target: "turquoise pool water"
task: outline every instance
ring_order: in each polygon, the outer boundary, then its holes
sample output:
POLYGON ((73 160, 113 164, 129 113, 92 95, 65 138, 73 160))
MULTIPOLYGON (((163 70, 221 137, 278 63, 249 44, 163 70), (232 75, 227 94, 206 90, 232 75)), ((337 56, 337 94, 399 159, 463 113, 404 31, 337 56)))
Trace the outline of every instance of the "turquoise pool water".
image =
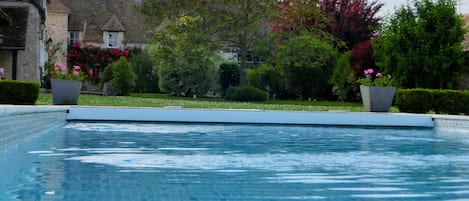
POLYGON ((281 126, 227 125, 147 124, 128 123, 124 124, 100 123, 71 123, 62 128, 26 140, 21 145, 3 150, 0 159, 0 200, 26 200, 103 201, 107 200, 144 201, 164 200, 172 201, 285 200, 463 200, 469 198, 469 141, 438 138, 432 129, 387 129, 281 126))

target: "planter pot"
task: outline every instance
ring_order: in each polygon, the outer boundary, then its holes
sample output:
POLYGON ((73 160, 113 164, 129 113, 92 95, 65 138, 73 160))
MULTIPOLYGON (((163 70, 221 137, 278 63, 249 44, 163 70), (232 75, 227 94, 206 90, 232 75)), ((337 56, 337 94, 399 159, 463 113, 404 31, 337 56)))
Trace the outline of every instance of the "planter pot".
POLYGON ((366 86, 360 85, 360 89, 363 105, 366 112, 389 112, 389 110, 393 101, 396 89, 395 87, 382 87, 366 86))
POLYGON ((53 98, 53 101, 54 105, 76 105, 82 84, 82 82, 81 81, 69 80, 53 79, 52 77, 51 82, 51 86, 53 98))

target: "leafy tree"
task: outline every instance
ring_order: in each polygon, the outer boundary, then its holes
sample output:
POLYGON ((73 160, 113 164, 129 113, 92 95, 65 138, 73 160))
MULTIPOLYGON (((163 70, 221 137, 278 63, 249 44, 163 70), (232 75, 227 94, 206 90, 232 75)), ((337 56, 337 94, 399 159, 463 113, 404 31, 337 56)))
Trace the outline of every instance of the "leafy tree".
POLYGON ((374 53, 379 66, 383 66, 388 73, 392 74, 399 85, 404 88, 455 88, 456 86, 458 75, 463 68, 463 49, 461 43, 464 38, 463 22, 460 16, 456 12, 456 2, 453 0, 439 0, 436 2, 429 0, 414 1, 414 8, 409 5, 400 8, 391 18, 380 34, 379 41, 376 46, 379 50, 374 53))
POLYGON ((280 45, 277 65, 282 71, 285 77, 288 88, 300 94, 303 99, 314 98, 323 98, 327 97, 328 89, 329 88, 328 83, 332 70, 335 65, 337 54, 335 49, 328 43, 320 40, 312 36, 306 35, 302 36, 292 37, 280 45))
POLYGON ((300 0, 286 0, 280 2, 280 6, 278 8, 275 16, 271 22, 269 29, 275 33, 278 42, 280 42, 294 36, 310 34, 327 38, 328 34, 324 31, 326 27, 327 22, 327 18, 321 11, 318 7, 320 0, 312 0, 308 1, 300 0))
POLYGON ((332 74, 330 81, 333 85, 333 93, 337 96, 339 100, 344 101, 357 101, 357 96, 356 92, 358 89, 358 84, 356 84, 356 78, 352 70, 349 57, 350 59, 351 52, 349 51, 344 53, 338 58, 337 63, 332 74))
POLYGON ((149 17, 160 21, 165 19, 173 22, 183 16, 196 17, 200 19, 197 24, 197 29, 192 30, 203 34, 212 36, 205 43, 213 43, 217 45, 219 49, 225 49, 233 50, 239 55, 240 61, 240 84, 244 85, 246 82, 247 56, 249 51, 254 45, 257 40, 264 38, 267 33, 265 23, 271 14, 270 10, 274 8, 279 3, 275 0, 229 0, 201 0, 197 1, 175 0, 171 1, 163 0, 144 0, 142 8, 143 13, 149 17))
POLYGON ((159 92, 158 83, 158 72, 152 60, 150 53, 147 51, 143 51, 139 53, 132 56, 131 61, 134 70, 137 77, 135 91, 141 93, 155 93, 159 92))
POLYGON ((370 40, 366 40, 368 41, 361 42, 355 45, 351 52, 350 56, 349 57, 352 70, 354 76, 357 77, 363 76, 363 71, 366 69, 373 69, 377 70, 377 68, 373 55, 372 41, 370 40))
POLYGON ((376 29, 379 24, 380 18, 376 16, 383 4, 375 0, 370 1, 366 0, 322 0, 320 3, 320 9, 327 17, 329 21, 326 28, 327 31, 338 39, 344 42, 346 46, 346 49, 350 50, 360 43, 371 39, 376 29))
POLYGON ((206 45, 205 40, 208 36, 198 35, 201 34, 193 29, 197 29, 197 25, 199 18, 195 17, 182 17, 178 19, 176 24, 168 25, 167 29, 156 34, 154 40, 156 45, 152 51, 158 67, 159 73, 159 85, 161 90, 168 92, 174 95, 185 96, 193 96, 191 95, 204 96, 209 91, 214 89, 216 85, 216 70, 215 65, 211 59, 215 53, 213 48, 206 45))

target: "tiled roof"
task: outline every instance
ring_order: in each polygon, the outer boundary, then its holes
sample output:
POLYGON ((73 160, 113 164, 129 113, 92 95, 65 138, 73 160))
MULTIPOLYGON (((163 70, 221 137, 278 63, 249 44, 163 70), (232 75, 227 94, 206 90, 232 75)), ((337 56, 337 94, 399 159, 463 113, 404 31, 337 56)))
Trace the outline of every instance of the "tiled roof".
POLYGON ((145 19, 143 15, 138 11, 134 0, 62 0, 65 6, 67 6, 71 10, 69 18, 69 30, 82 31, 86 32, 84 38, 85 42, 103 43, 103 33, 104 29, 115 29, 125 31, 125 42, 128 43, 149 43, 148 42, 145 36, 149 31, 148 27, 143 25, 145 19))
POLYGON ((70 13, 70 9, 68 8, 63 4, 62 0, 52 0, 48 1, 50 2, 47 6, 48 12, 63 13, 70 13))
POLYGON ((102 30, 105 31, 114 31, 121 32, 125 31, 125 28, 123 26, 116 17, 117 16, 113 16, 103 27, 102 30))

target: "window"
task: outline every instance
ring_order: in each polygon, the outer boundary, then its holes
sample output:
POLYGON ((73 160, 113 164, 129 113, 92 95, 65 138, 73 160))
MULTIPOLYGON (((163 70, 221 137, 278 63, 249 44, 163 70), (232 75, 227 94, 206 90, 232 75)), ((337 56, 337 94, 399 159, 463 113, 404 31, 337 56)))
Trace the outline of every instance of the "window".
POLYGON ((78 31, 69 31, 69 46, 73 46, 75 43, 80 41, 80 32, 78 31))
POLYGON ((108 45, 109 48, 119 48, 118 39, 118 32, 109 32, 108 36, 108 40, 109 44, 108 45))

